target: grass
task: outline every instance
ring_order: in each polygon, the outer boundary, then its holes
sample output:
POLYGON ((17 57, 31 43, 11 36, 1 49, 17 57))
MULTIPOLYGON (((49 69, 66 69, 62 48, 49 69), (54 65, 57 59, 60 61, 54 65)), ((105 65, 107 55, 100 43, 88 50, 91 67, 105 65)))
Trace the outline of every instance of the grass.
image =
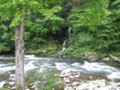
POLYGON ((31 86, 28 86, 32 83, 35 83, 35 85, 36 85, 39 90, 52 90, 54 88, 64 88, 64 83, 60 82, 62 83, 57 83, 58 80, 59 82, 59 75, 57 71, 49 69, 49 70, 46 71, 42 73, 38 72, 34 70, 28 72, 27 75, 27 80, 26 78, 27 83, 26 83, 29 88, 31 86), (38 82, 36 83, 34 82, 38 82))

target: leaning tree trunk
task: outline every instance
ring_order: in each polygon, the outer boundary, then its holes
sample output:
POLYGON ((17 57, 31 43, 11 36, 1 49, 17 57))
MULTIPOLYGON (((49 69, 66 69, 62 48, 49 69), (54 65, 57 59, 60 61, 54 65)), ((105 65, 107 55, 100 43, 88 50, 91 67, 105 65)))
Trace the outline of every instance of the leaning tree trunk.
POLYGON ((22 16, 20 24, 16 27, 15 34, 15 54, 16 68, 16 73, 15 71, 16 75, 16 86, 17 90, 25 90, 25 86, 24 75, 24 40, 23 35, 24 37, 23 33, 24 35, 24 27, 25 21, 24 16, 22 16))

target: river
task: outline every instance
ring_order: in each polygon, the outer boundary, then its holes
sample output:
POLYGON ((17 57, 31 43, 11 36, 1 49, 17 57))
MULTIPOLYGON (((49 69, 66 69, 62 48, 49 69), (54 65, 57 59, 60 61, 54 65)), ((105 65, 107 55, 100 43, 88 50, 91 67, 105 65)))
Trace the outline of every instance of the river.
MULTIPOLYGON (((72 69, 76 70, 82 74, 80 75, 84 76, 80 79, 82 80, 86 80, 91 78, 87 78, 91 76, 93 80, 98 79, 115 80, 119 81, 120 79, 120 65, 116 63, 100 62, 96 61, 98 62, 88 62, 88 61, 76 58, 50 58, 46 57, 44 58, 39 57, 35 57, 35 55, 25 55, 25 73, 27 73, 27 71, 34 69, 36 69, 42 72, 43 71, 49 68, 54 69, 58 69, 56 70, 61 71, 67 69, 72 69), (36 62, 37 64, 37 65, 35 64, 36 62)), ((15 70, 15 62, 13 61, 0 61, 0 82, 4 81, 8 81, 8 82, 10 81, 12 76, 14 76, 15 70)), ((14 77, 13 78, 14 80, 14 77)))

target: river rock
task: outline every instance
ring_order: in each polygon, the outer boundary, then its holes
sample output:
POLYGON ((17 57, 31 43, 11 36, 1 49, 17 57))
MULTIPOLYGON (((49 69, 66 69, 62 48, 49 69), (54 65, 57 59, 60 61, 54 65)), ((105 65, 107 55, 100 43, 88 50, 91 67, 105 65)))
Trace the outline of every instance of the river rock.
POLYGON ((0 83, 0 88, 4 88, 3 87, 6 83, 7 82, 3 81, 1 82, 0 83))
POLYGON ((36 90, 38 90, 37 85, 37 84, 41 83, 41 81, 37 81, 35 82, 30 84, 30 88, 36 90))
POLYGON ((9 80, 14 81, 15 81, 15 74, 10 74, 9 79, 9 80))
POLYGON ((70 84, 71 82, 70 78, 64 77, 63 80, 66 84, 70 84))
POLYGON ((111 61, 110 57, 105 57, 107 58, 100 59, 103 61, 111 61))
POLYGON ((67 86, 63 89, 66 90, 75 90, 73 87, 67 86))
POLYGON ((74 82, 73 81, 72 86, 78 86, 79 84, 79 82, 74 82))
POLYGON ((61 78, 66 77, 68 77, 71 73, 72 70, 70 69, 66 69, 62 71, 60 76, 61 78))
POLYGON ((88 86, 87 84, 83 84, 77 87, 76 86, 76 90, 87 90, 88 86))
POLYGON ((9 90, 16 90, 16 87, 13 87, 9 90))
POLYGON ((109 75, 107 75, 107 78, 113 81, 120 81, 120 72, 114 72, 109 75))
POLYGON ((10 82, 8 83, 10 86, 14 86, 15 84, 15 82, 10 82))
POLYGON ((114 55, 109 55, 111 59, 112 60, 120 63, 120 57, 112 56, 114 55))
POLYGON ((79 85, 73 84, 71 85, 73 86, 67 85, 64 90, 120 90, 120 85, 119 81, 118 83, 111 81, 113 82, 107 82, 107 85, 106 82, 103 78, 103 80, 96 80, 84 82, 84 81, 80 84, 79 82, 79 85))
POLYGON ((64 76, 68 76, 73 75, 71 76, 76 75, 80 75, 79 71, 74 69, 66 69, 62 71, 60 76, 63 77, 64 76))
POLYGON ((116 82, 110 81, 112 82, 107 82, 107 85, 106 82, 103 78, 103 80, 96 80, 84 82, 84 81, 81 83, 77 82, 79 85, 74 84, 76 85, 73 84, 72 86, 68 85, 66 86, 64 90, 120 90, 120 82, 116 82))
POLYGON ((24 89, 27 90, 31 90, 29 89, 24 89))
POLYGON ((66 69, 62 71, 60 77, 62 78, 63 82, 65 82, 67 84, 76 84, 72 82, 75 81, 78 79, 79 79, 80 75, 80 72, 76 70, 72 69, 66 69))

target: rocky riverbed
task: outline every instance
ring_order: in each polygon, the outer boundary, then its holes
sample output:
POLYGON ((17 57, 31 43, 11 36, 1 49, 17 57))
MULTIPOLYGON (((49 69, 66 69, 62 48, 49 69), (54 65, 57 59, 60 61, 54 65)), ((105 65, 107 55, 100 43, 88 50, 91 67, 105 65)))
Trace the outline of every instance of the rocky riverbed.
POLYGON ((110 81, 112 80, 100 79, 96 79, 95 81, 95 78, 91 76, 85 76, 80 74, 82 73, 78 73, 78 71, 71 69, 65 69, 67 70, 63 70, 61 73, 61 75, 60 75, 63 81, 63 83, 64 81, 66 85, 64 89, 65 90, 120 90, 120 82, 110 81))

